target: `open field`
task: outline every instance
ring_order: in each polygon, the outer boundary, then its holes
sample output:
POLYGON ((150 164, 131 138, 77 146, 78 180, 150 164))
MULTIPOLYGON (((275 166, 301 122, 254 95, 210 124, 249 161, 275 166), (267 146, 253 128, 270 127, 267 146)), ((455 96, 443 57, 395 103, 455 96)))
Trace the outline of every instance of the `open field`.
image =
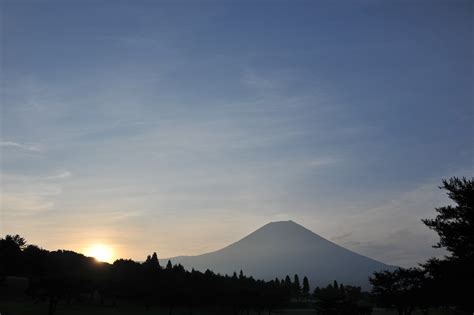
MULTIPOLYGON (((84 304, 80 304, 74 303, 69 305, 65 303, 59 303, 55 315, 119 315, 169 315, 169 309, 153 307, 148 309, 139 306, 133 305, 103 306, 84 304)), ((30 299, 12 299, 8 300, 0 300, 0 315, 48 315, 48 302, 35 303, 30 299)), ((203 309, 201 310, 195 309, 191 311, 189 308, 175 308, 172 313, 174 315, 202 315, 235 314, 231 312, 226 312, 221 309, 203 309)), ((295 309, 291 310, 278 310, 272 311, 272 314, 278 315, 317 315, 316 311, 304 309, 295 309)), ((397 312, 390 310, 378 309, 374 309, 372 315, 397 315, 397 312)), ((428 314, 433 315, 454 315, 455 313, 449 310, 433 310, 428 314)), ((414 312, 413 315, 422 315, 422 312, 414 312)), ((257 312, 250 312, 249 315, 257 315, 257 312)), ((247 314, 247 311, 239 313, 242 315, 247 314)), ((268 310, 263 313, 268 315, 268 310)))

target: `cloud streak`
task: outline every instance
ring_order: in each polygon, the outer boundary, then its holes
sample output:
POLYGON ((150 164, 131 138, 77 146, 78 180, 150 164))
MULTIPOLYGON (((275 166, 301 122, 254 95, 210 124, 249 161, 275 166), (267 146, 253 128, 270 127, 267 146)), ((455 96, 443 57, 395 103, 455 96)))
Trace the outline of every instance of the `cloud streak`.
POLYGON ((41 151, 41 148, 39 144, 32 144, 22 143, 10 141, 0 141, 0 147, 13 148, 19 148, 23 150, 37 152, 41 151))
POLYGON ((45 179, 51 179, 49 180, 59 179, 63 179, 71 176, 72 175, 71 172, 67 171, 63 171, 54 175, 45 177, 45 179))
POLYGON ((439 188, 440 180, 431 182, 422 184, 409 191, 403 193, 380 206, 353 214, 341 219, 342 224, 338 224, 342 234, 332 237, 332 239, 342 245, 369 256, 392 264, 404 266, 415 266, 432 256, 444 256, 447 251, 431 248, 438 240, 437 235, 422 223, 421 219, 435 216, 434 208, 451 202, 439 188))

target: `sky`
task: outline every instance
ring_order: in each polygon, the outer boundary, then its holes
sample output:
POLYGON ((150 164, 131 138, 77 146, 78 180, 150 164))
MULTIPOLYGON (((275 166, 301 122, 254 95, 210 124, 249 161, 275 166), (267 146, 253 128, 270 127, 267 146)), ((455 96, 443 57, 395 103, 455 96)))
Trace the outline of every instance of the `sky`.
POLYGON ((474 175, 474 82, 473 25, 474 5, 472 1, 227 1, 25 1, 1 0, 0 195, 0 234, 22 234, 28 241, 51 250, 64 248, 84 252, 100 243, 113 251, 113 256, 141 260, 154 251, 161 257, 198 254, 222 248, 269 222, 290 219, 347 248, 389 264, 412 266, 445 252, 432 248, 438 236, 424 226, 420 219, 436 216, 434 208, 450 203, 443 191, 438 188, 443 178, 474 175))

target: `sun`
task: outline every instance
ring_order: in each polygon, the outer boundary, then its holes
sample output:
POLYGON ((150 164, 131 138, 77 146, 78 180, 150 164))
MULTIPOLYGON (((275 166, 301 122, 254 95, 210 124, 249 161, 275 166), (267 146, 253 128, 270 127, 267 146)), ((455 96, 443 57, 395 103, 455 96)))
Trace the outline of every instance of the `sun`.
POLYGON ((86 250, 86 255, 89 256, 93 257, 97 260, 103 262, 112 262, 113 256, 113 251, 110 246, 109 246, 102 244, 95 244, 91 246, 86 250))

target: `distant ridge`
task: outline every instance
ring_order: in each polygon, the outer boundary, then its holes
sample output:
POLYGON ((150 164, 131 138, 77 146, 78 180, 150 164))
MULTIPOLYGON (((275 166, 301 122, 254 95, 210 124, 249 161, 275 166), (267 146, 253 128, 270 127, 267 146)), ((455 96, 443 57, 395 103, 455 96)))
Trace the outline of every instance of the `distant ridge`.
POLYGON ((181 263, 184 267, 204 271, 208 269, 218 273, 231 275, 234 271, 238 272, 242 269, 246 275, 251 275, 256 278, 269 280, 277 277, 281 279, 288 275, 292 277, 295 273, 302 277, 307 275, 312 286, 324 286, 336 280, 345 284, 361 286, 366 289, 369 287, 368 278, 374 271, 391 270, 395 268, 370 258, 366 257, 344 248, 326 239, 298 224, 291 221, 280 221, 268 223, 235 243, 216 251, 195 256, 180 256, 169 259, 174 263, 181 263))

